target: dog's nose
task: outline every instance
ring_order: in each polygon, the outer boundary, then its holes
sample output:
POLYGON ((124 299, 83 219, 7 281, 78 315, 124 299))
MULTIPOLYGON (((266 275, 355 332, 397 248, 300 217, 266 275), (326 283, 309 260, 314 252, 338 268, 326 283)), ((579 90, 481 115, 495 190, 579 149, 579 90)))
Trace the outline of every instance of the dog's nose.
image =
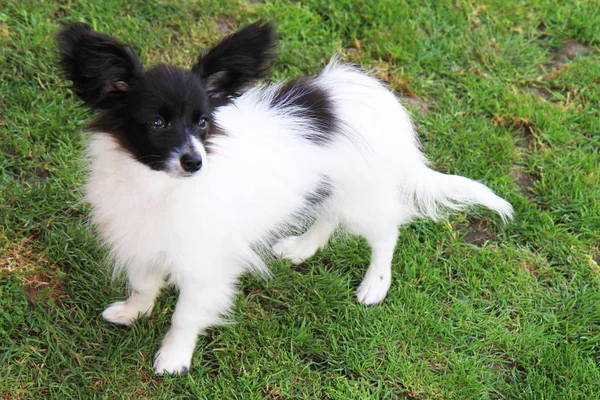
POLYGON ((202 166, 202 157, 198 154, 193 154, 185 153, 180 158, 180 162, 183 169, 187 172, 193 173, 199 171, 202 166))

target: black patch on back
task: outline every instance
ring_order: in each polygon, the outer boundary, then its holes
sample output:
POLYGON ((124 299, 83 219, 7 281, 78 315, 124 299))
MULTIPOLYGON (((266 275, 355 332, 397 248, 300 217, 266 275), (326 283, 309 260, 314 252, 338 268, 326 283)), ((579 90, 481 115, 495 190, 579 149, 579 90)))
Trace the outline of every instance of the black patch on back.
POLYGON ((335 193, 335 187, 330 178, 326 174, 321 174, 319 178, 314 184, 312 188, 303 195, 303 203, 299 208, 290 214, 286 222, 279 229, 275 230, 276 235, 284 231, 288 234, 301 235, 307 226, 312 225, 318 216, 321 210, 321 206, 335 193))
POLYGON ((289 82, 280 87, 273 98, 270 105, 277 108, 284 109, 288 108, 298 116, 306 120, 308 127, 302 135, 306 139, 318 145, 325 145, 331 142, 338 130, 338 122, 334 112, 333 103, 329 94, 312 80, 304 78, 300 78, 289 82))
POLYGON ((322 174, 321 178, 314 189, 305 196, 307 209, 312 209, 323 202, 330 197, 333 193, 334 188, 328 176, 322 174))

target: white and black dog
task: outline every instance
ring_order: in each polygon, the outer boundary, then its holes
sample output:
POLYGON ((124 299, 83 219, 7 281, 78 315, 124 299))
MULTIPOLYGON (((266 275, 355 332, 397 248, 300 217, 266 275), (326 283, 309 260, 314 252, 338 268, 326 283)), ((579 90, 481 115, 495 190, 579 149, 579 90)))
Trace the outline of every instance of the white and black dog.
POLYGON ((512 217, 512 206, 483 185, 463 177, 439 173, 429 169, 407 111, 383 84, 356 68, 333 61, 317 76, 270 86, 258 86, 242 92, 251 83, 265 76, 274 57, 275 35, 270 23, 255 23, 227 37, 200 58, 190 70, 163 65, 144 71, 133 49, 80 23, 68 25, 59 33, 61 69, 85 105, 100 112, 90 126, 89 154, 91 167, 86 187, 86 199, 92 206, 92 219, 115 262, 117 271, 125 271, 132 293, 126 301, 111 304, 102 315, 107 321, 127 325, 152 309, 157 295, 166 282, 176 285, 180 292, 171 327, 154 359, 156 373, 182 373, 189 369, 198 333, 221 322, 231 307, 239 276, 249 270, 266 272, 263 250, 268 247, 278 256, 299 263, 315 254, 338 227, 366 238, 372 250, 371 263, 357 291, 357 300, 365 305, 383 301, 391 282, 391 263, 399 227, 419 217, 439 218, 447 212, 478 204, 495 211, 504 219, 512 217), (282 237, 309 225, 313 224, 303 235, 282 237))

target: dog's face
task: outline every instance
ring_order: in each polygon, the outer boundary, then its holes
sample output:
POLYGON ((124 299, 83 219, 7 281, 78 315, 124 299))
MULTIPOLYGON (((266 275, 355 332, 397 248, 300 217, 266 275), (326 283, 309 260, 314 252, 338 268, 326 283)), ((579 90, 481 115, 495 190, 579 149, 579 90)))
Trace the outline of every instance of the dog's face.
POLYGON ((200 170, 206 157, 206 142, 208 137, 214 134, 216 127, 212 117, 213 107, 206 90, 200 79, 192 72, 168 66, 161 65, 148 70, 132 84, 127 87, 127 95, 121 105, 101 114, 92 124, 93 129, 104 132, 118 132, 118 140, 124 148, 135 156, 138 161, 157 171, 164 171, 174 176, 190 176, 200 170))
POLYGON ((218 133, 219 129, 213 117, 215 109, 227 103, 240 94, 243 88, 252 81, 261 78, 267 73, 273 57, 274 38, 273 29, 270 24, 255 23, 226 38, 198 60, 190 71, 162 64, 144 72, 135 52, 129 47, 121 44, 109 36, 91 31, 87 25, 75 23, 62 30, 60 34, 60 65, 67 78, 73 81, 73 90, 89 108, 101 111, 99 115, 90 125, 92 130, 113 135, 124 150, 130 153, 136 160, 154 170, 166 172, 175 177, 190 176, 200 171, 205 161, 211 137, 218 133))

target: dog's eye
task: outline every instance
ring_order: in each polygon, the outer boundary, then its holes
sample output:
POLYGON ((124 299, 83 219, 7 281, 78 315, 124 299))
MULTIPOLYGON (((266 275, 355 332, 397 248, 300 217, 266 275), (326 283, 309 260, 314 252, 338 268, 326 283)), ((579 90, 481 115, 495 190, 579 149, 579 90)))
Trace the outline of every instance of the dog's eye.
POLYGON ((154 119, 150 122, 150 126, 154 129, 159 130, 166 128, 166 124, 164 120, 160 117, 154 119))
POLYGON ((197 123, 197 124, 199 128, 203 130, 207 128, 208 126, 208 122, 206 118, 204 117, 200 117, 197 123))

